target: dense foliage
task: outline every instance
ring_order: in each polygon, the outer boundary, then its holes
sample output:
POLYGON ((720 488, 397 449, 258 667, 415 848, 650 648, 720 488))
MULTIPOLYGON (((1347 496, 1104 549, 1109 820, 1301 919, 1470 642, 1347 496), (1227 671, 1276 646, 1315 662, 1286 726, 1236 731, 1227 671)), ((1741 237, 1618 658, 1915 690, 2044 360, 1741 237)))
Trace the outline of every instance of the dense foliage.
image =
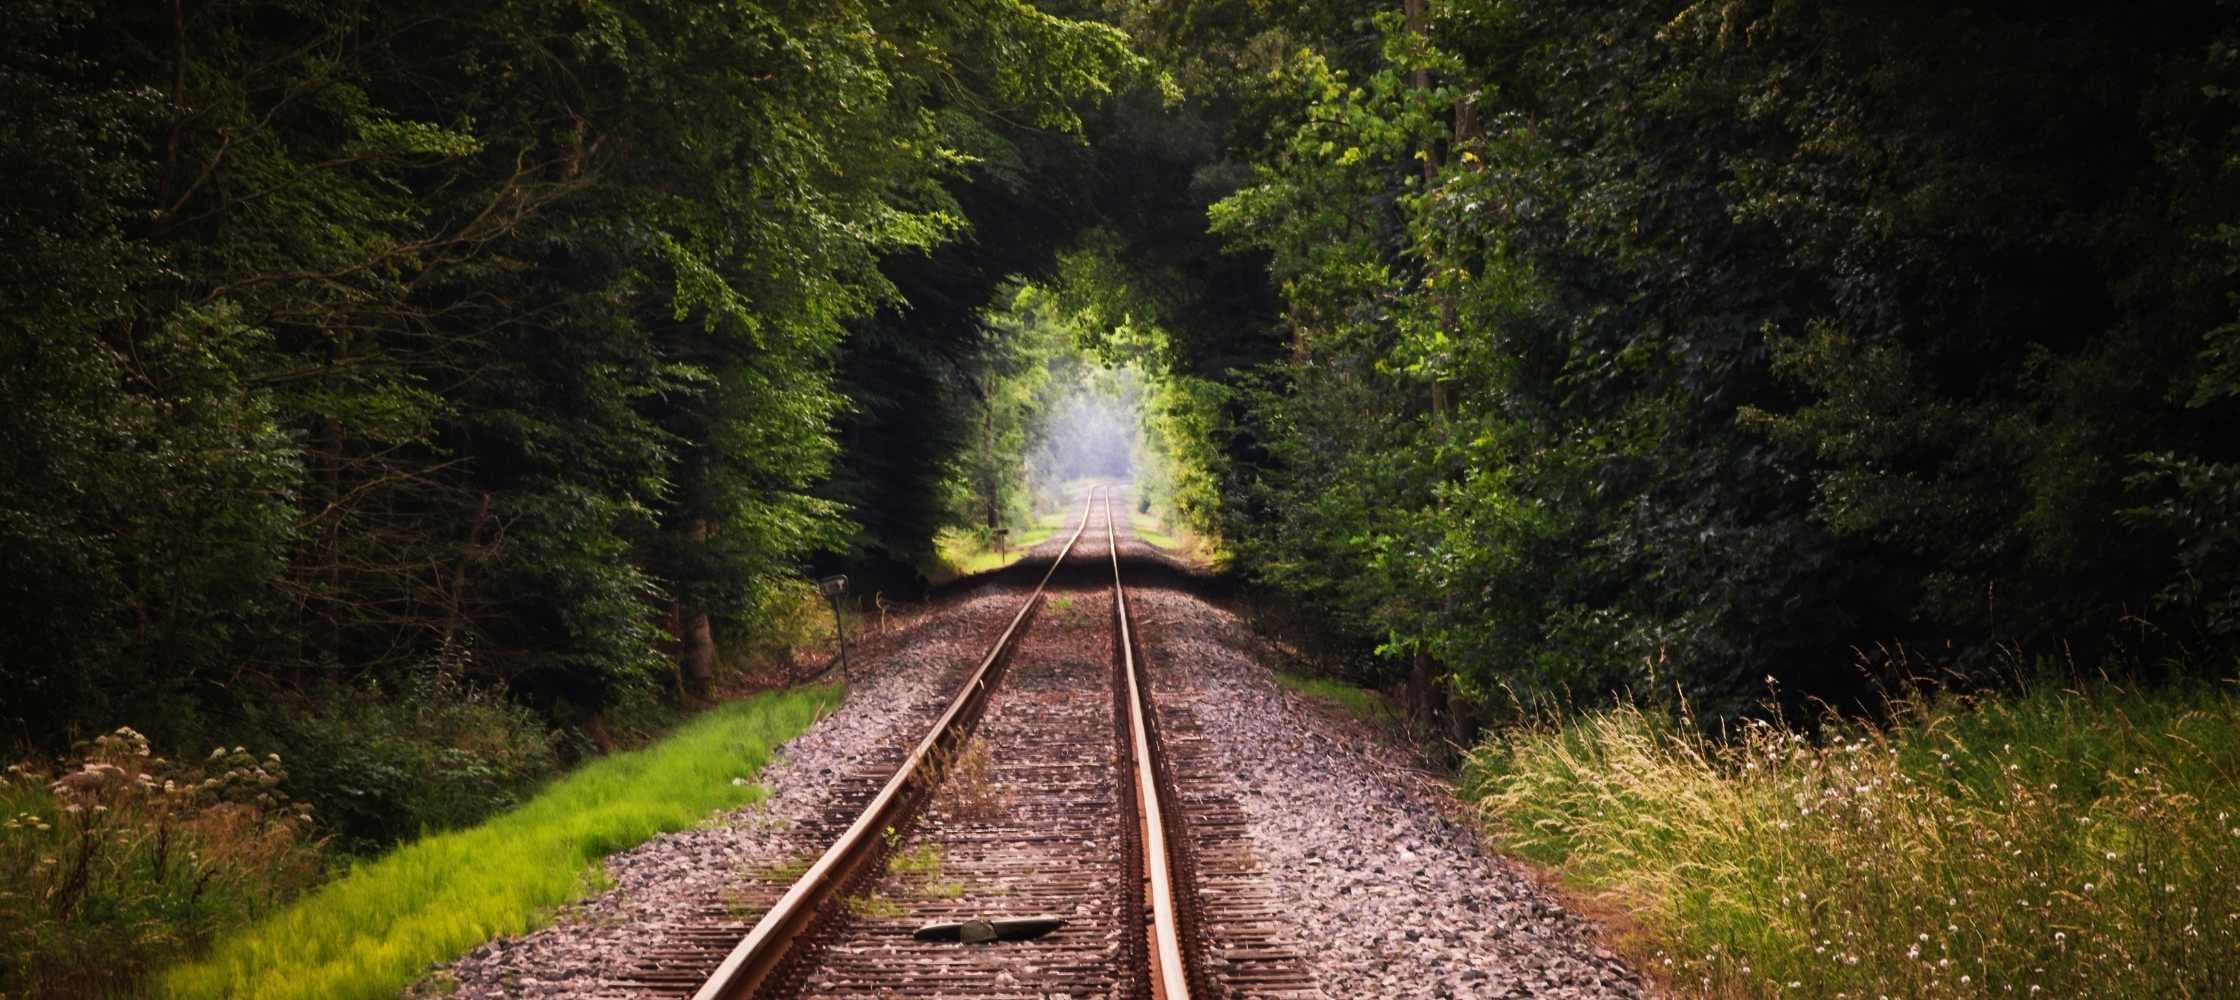
POLYGON ((1052 16, 1024 3, 819 6, 645 2, 329 5, 240 0, 133 7, 54 0, 15 8, 0 53, 0 141, 9 185, 0 194, 0 397, 8 466, 0 490, 0 676, 10 740, 48 747, 126 720, 179 743, 221 740, 276 699, 434 675, 503 690, 599 743, 604 711, 652 687, 705 692, 718 633, 752 631, 769 592, 845 534, 844 507, 818 492, 838 449, 836 362, 846 325, 897 299, 882 263, 956 238, 969 224, 949 190, 973 169, 988 117, 1059 132, 1136 65, 1116 29, 1052 16))
MULTIPOLYGON (((1033 483, 1119 467, 1114 437, 1067 433, 1136 410, 1129 463, 1148 500, 1188 521, 1365 678, 1406 682, 1410 711, 1463 741, 1494 711, 1626 690, 1724 720, 1776 694, 1859 706, 1900 673, 1977 683, 2034 667, 2224 676, 2240 640, 2240 16, 2218 0, 2123 6, 1754 0, 1409 0, 1369 7, 1330 0, 912 0, 824 6, 743 0, 528 0, 507 4, 26 0, 0 48, 0 740, 42 760, 129 723, 163 755, 245 745, 287 754, 274 802, 310 805, 316 835, 364 851, 522 799, 565 759, 603 749, 630 718, 706 697, 730 657, 800 632, 806 572, 850 571, 866 593, 901 593, 940 530, 1020 527, 1033 483)), ((300 821, 258 815, 246 886, 300 882, 300 821)))
POLYGON ((2229 670, 2235 649, 2234 364, 2240 26, 2226 3, 2076 10, 2029 5, 1410 2, 1347 19, 1213 2, 1163 5, 1211 87, 1240 109, 1236 146, 1251 177, 1211 211, 1217 231, 1270 254, 1288 348, 1233 384, 1246 418, 1227 465, 1218 522, 1253 572, 1309 607, 1462 721, 1480 706, 1615 689, 1683 691, 1712 717, 1746 708, 1776 679, 1786 696, 1852 697, 1912 652, 1973 677, 2046 660, 2089 668, 2229 670))

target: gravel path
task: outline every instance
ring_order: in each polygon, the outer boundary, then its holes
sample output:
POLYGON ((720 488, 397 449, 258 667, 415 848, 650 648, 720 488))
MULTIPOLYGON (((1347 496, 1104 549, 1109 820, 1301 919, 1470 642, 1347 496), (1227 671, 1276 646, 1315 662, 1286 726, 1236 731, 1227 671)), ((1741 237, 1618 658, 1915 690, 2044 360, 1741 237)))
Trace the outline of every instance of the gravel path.
POLYGON ((1594 940, 1590 925, 1566 912, 1514 865, 1481 851, 1472 830, 1443 815, 1438 790, 1392 777, 1390 760, 1377 760, 1317 711, 1279 689, 1266 665, 1281 660, 1234 615, 1178 590, 1130 587, 1160 697, 1188 705, 1226 768, 1236 776, 1254 848, 1324 994, 1337 998, 1636 997, 1644 994, 1638 977, 1594 940))
POLYGON ((805 843, 793 830, 818 815, 838 780, 870 757, 921 735, 962 677, 1017 606, 1019 591, 1001 585, 987 587, 879 639, 874 655, 857 655, 852 671, 854 683, 843 706, 775 753, 759 780, 774 793, 765 801, 719 816, 698 828, 662 836, 608 858, 605 866, 612 888, 566 909, 553 925, 529 934, 492 941, 423 981, 413 995, 464 997, 580 997, 604 991, 602 973, 661 941, 690 908, 679 901, 718 898, 738 885, 742 874, 815 854, 826 845, 805 843))

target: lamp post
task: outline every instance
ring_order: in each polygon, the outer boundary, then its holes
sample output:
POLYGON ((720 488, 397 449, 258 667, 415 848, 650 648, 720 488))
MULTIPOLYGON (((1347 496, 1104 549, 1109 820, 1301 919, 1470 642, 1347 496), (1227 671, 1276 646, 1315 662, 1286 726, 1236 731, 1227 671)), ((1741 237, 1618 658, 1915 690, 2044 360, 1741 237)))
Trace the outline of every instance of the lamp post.
POLYGON ((846 590, 848 581, 846 575, 833 575, 821 579, 818 583, 819 592, 827 597, 835 617, 836 634, 838 638, 838 656, 844 684, 849 682, 846 644, 844 623, 838 603, 838 597, 846 590))

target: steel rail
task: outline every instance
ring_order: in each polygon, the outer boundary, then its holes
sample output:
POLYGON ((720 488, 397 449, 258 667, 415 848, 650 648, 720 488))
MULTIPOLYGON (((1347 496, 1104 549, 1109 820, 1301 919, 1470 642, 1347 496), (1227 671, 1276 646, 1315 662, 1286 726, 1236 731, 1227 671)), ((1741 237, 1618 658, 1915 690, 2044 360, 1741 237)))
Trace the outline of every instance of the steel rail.
MULTIPOLYGON (((1092 487, 1078 527, 954 700, 856 820, 758 921, 693 996, 697 1000, 719 1000, 750 996, 787 962, 796 944, 814 932, 819 919, 854 876, 882 853, 884 834, 895 822, 913 785, 927 777, 927 761, 981 705, 991 687, 991 681, 1010 644, 1042 601, 1048 582, 1076 546, 1088 524, 1101 487, 1092 487)), ((1108 535, 1110 504, 1107 496, 1108 535)))
POLYGON ((1143 831, 1142 842, 1152 925, 1150 929, 1153 995, 1168 1000, 1189 1000, 1191 976, 1186 962, 1177 892, 1178 878, 1172 862, 1168 826, 1162 807, 1144 684, 1140 677, 1117 550, 1116 531, 1109 492, 1105 498, 1109 555, 1113 571, 1115 611, 1126 686, 1137 801, 1143 831))

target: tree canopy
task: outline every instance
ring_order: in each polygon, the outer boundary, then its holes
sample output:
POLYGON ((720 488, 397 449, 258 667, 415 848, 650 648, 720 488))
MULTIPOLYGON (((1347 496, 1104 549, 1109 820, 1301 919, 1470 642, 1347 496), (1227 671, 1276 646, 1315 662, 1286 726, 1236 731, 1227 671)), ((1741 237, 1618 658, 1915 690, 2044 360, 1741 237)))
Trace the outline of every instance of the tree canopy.
POLYGON ((945 525, 1015 519, 1041 371, 1057 356, 1133 367, 1147 422, 1136 447, 1157 500, 1223 543, 1239 573, 1303 610, 1357 672, 1412 680, 1418 707, 1463 727, 1495 706, 1621 689, 1676 690, 1714 716, 1782 691, 1841 698, 1909 670, 1982 677, 2046 660, 2147 672, 2225 669, 2240 638, 2236 198, 2236 20, 2221 2, 2073 11, 2026 4, 1405 1, 1388 7, 1228 0, 851 4, 592 2, 346 5, 220 0, 137 7, 40 0, 20 8, 0 49, 0 290, 0 436, 0 678, 15 739, 45 747, 121 721, 197 735, 282 692, 438 674, 492 688, 596 739, 601 712, 646 690, 698 697, 723 644, 764 629, 787 582, 812 569, 907 576, 945 525))

